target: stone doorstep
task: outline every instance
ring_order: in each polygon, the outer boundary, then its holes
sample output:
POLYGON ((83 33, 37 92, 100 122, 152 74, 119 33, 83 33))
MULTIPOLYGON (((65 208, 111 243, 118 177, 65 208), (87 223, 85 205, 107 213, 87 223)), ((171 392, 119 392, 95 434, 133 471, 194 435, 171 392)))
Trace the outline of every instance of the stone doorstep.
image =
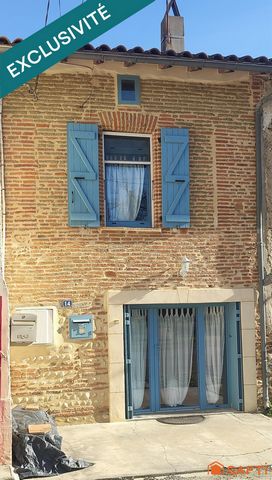
POLYGON ((0 465, 0 480, 19 480, 19 478, 18 476, 14 471, 12 467, 13 466, 5 465, 0 465))
POLYGON ((102 480, 180 480, 189 479, 187 480, 193 479, 204 480, 208 478, 212 478, 212 480, 221 479, 227 480, 225 476, 215 476, 211 477, 209 473, 205 470, 199 470, 192 472, 178 472, 180 473, 175 472, 167 474, 166 473, 160 474, 149 474, 141 476, 136 475, 136 476, 130 475, 132 476, 124 476, 106 477, 102 480))

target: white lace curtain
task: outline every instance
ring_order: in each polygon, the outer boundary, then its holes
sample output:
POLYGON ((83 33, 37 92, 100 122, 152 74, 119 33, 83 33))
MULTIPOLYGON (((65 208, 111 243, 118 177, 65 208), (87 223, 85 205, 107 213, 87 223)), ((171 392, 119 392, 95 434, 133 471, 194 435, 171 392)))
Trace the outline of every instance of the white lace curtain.
POLYGON ((206 333, 205 337, 206 351, 206 394, 208 404, 213 404, 217 403, 219 399, 222 380, 224 357, 225 334, 224 331, 224 307, 207 307, 205 310, 205 323, 206 333))
POLYGON ((160 330, 161 352, 160 358, 161 366, 161 395, 163 403, 168 406, 174 407, 178 405, 182 405, 186 397, 191 379, 192 369, 194 335, 195 313, 193 309, 172 309, 160 310, 159 316, 160 322, 160 330))
POLYGON ((141 204, 143 192, 145 170, 143 166, 107 165, 106 170, 106 193, 107 201, 108 221, 135 221, 137 218, 141 204))
POLYGON ((132 310, 131 319, 131 350, 132 372, 131 370, 132 378, 132 386, 133 406, 135 410, 141 408, 143 403, 145 390, 146 369, 147 361, 147 312, 143 309, 132 310))

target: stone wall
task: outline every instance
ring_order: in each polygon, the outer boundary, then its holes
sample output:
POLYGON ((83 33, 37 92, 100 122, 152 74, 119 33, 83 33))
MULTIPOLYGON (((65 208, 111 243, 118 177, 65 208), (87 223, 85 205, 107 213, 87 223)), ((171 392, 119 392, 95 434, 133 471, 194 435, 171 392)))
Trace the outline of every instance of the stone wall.
MULTIPOLYGON (((255 105, 261 95, 262 81, 256 77, 247 81, 225 84, 198 83, 142 79, 142 101, 140 106, 126 107, 116 105, 116 79, 114 75, 103 75, 98 72, 90 80, 89 74, 42 75, 39 80, 38 100, 28 93, 26 86, 5 98, 4 105, 4 130, 6 173, 7 229, 6 275, 10 293, 11 309, 20 306, 56 305, 59 313, 59 332, 63 339, 63 345, 50 347, 12 347, 12 387, 14 404, 46 408, 55 414, 59 421, 81 422, 104 421, 108 419, 108 395, 107 322, 103 296, 110 289, 142 289, 189 287, 257 287, 256 235, 255 105), (100 134, 104 131, 147 133, 152 135, 152 150, 154 229, 108 228, 72 228, 68 226, 66 125, 69 121, 98 123, 100 134), (160 127, 186 127, 190 130, 191 206, 191 227, 187 229, 164 229, 161 224, 161 157, 160 127), (96 317, 96 339, 91 342, 71 342, 68 337, 68 316, 72 313, 91 313, 96 317), (184 281, 179 274, 181 259, 185 254, 191 261, 190 273, 184 281), (59 302, 65 298, 72 298, 75 306, 70 310, 61 309, 59 302)), ((102 179, 100 184, 102 225, 104 221, 104 187, 102 179)), ((100 152, 101 180, 103 177, 102 140, 100 135, 100 152)))

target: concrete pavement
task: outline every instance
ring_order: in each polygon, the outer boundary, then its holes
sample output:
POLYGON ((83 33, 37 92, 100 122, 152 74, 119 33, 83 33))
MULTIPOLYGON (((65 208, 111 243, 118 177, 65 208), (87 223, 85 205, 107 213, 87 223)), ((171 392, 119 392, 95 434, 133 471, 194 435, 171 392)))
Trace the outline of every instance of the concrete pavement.
POLYGON ((135 420, 119 423, 70 426, 58 428, 63 438, 63 451, 75 458, 83 458, 97 464, 85 470, 65 474, 64 478, 76 480, 93 480, 120 477, 154 476, 166 474, 178 474, 183 475, 188 472, 203 476, 207 470, 207 466, 214 461, 219 461, 225 466, 233 465, 240 466, 272 464, 272 420, 260 414, 230 413, 219 413, 204 414, 205 420, 201 423, 193 425, 166 425, 158 422, 154 419, 135 420))

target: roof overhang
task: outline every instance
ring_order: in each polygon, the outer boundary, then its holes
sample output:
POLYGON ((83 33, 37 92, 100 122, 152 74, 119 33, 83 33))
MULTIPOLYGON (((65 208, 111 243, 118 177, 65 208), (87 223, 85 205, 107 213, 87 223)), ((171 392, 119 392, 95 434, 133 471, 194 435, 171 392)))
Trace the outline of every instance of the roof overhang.
POLYGON ((236 71, 243 71, 261 73, 272 73, 272 62, 270 65, 260 64, 249 62, 218 60, 213 59, 187 58, 183 56, 173 55, 155 55, 143 53, 141 54, 126 52, 117 52, 113 51, 105 52, 100 52, 96 50, 80 50, 68 57, 72 60, 74 59, 91 60, 102 63, 107 61, 124 62, 128 62, 132 64, 144 64, 142 63, 170 66, 179 66, 188 67, 194 69, 198 68, 205 69, 203 68, 236 71))
MULTIPOLYGON (((146 51, 139 47, 129 50, 122 46, 112 49, 105 44, 95 48, 89 44, 82 48, 49 69, 46 73, 52 74, 59 73, 68 72, 68 66, 74 63, 79 67, 81 62, 82 66, 94 65, 107 72, 112 73, 125 68, 132 67, 129 71, 142 74, 145 65, 148 72, 144 72, 153 77, 158 75, 158 69, 163 73, 159 75, 168 79, 173 78, 180 80, 201 81, 232 82, 245 80, 250 73, 254 73, 267 75, 272 73, 272 60, 265 57, 261 57, 254 59, 248 56, 239 58, 233 55, 227 57, 217 54, 210 56, 204 53, 194 54, 187 52, 183 52, 179 54, 172 51, 162 53, 157 49, 153 49, 146 51), (158 66, 157 71, 154 70, 154 66, 158 66), (66 64, 66 70, 61 66, 66 64), (150 71, 153 65, 153 72, 150 71)), ((0 53, 3 53, 12 47, 12 45, 0 44, 0 53)))

